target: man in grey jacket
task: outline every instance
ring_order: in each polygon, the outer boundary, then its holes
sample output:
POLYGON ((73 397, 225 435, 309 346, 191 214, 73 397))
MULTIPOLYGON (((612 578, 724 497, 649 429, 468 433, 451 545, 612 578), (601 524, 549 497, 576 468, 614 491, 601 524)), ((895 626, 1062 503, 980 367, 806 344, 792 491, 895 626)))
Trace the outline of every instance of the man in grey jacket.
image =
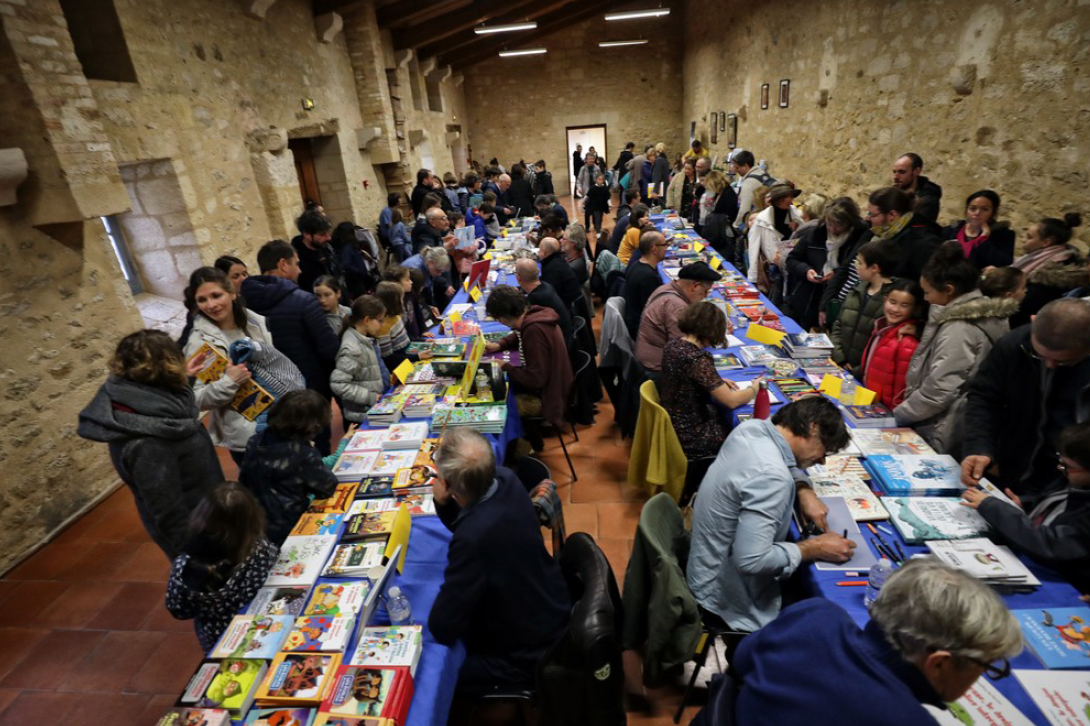
MULTIPOLYGON (((706 474, 695 502, 692 538, 687 575, 688 583, 700 607, 736 631, 753 632, 777 617, 782 603, 780 581, 792 575, 802 562, 816 560, 843 562, 849 560, 855 543, 836 533, 826 533, 795 543, 786 541, 797 490, 791 467, 806 469, 845 447, 850 441, 843 419, 835 405, 823 397, 809 397, 781 408, 771 420, 751 419, 733 430, 706 474)), ((799 494, 805 512, 812 511, 815 498, 811 489, 799 494)))

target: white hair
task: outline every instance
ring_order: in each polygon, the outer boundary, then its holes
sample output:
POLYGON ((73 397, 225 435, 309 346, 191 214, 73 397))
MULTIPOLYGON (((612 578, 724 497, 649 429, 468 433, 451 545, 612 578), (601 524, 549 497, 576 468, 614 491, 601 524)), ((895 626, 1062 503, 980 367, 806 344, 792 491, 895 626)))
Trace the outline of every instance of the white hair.
POLYGON ((420 253, 424 263, 434 265, 439 272, 444 272, 450 269, 451 263, 450 257, 445 249, 441 247, 425 247, 420 253))

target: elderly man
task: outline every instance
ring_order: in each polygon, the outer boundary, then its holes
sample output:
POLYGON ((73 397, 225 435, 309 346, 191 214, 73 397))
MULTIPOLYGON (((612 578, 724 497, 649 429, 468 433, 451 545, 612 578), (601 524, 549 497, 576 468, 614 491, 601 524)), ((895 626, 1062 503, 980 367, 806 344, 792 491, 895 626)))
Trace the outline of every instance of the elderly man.
POLYGON ((429 209, 425 212, 424 222, 414 226, 412 233, 413 253, 418 254, 426 247, 451 247, 456 243, 456 239, 449 231, 450 223, 446 212, 437 206, 429 209))
POLYGON ((548 283, 540 280, 538 265, 533 259, 521 258, 516 261, 515 271, 520 289, 524 292, 531 305, 546 307, 556 312, 559 319, 559 324, 565 339, 570 345, 572 338, 571 315, 553 287, 548 283))
POLYGON ((569 619, 570 595, 555 559, 545 549, 536 514, 524 487, 512 471, 497 467, 492 446, 480 433, 468 428, 447 429, 435 454, 437 477, 432 481, 436 513, 452 533, 444 579, 427 621, 435 641, 448 646, 461 639, 466 647, 466 658, 459 675, 458 690, 473 692, 497 685, 532 685, 537 664, 547 649, 560 638, 569 619))
POLYGON ((1035 494, 1054 474, 1058 435, 1068 426, 1090 420, 1090 302, 1081 299, 1063 298, 1045 305, 1030 324, 1019 327, 999 339, 985 358, 969 385, 965 404, 963 482, 973 486, 994 464, 998 470, 994 475, 998 483, 1020 495, 1035 494))
MULTIPOLYGON (((809 397, 786 405, 770 421, 754 419, 742 423, 730 434, 704 478, 693 511, 693 534, 687 573, 688 582, 700 607, 738 632, 753 632, 774 619, 781 608, 780 581, 790 576, 802 562, 816 560, 843 562, 849 560, 855 543, 836 533, 826 533, 794 543, 787 540, 797 487, 791 468, 806 469, 845 447, 851 441, 839 409, 825 397, 809 397)), ((810 512, 816 500, 811 489, 799 489, 799 495, 810 501, 800 503, 810 512)))
POLYGON ((624 291, 625 307, 625 322, 631 336, 634 340, 638 335, 641 320, 646 304, 653 293, 661 287, 661 278, 657 266, 665 259, 667 246, 664 235, 659 231, 652 229, 642 233, 639 239, 640 258, 632 263, 627 271, 624 291))
POLYGON ((890 577, 870 610, 871 621, 861 630, 844 610, 823 597, 809 599, 785 609, 776 620, 740 642, 733 664, 744 683, 738 694, 733 722, 739 726, 804 723, 810 726, 881 723, 885 726, 915 726, 936 723, 924 704, 940 709, 963 695, 984 674, 998 678, 1011 673, 1007 659, 1018 655, 1024 647, 1020 627, 999 597, 979 580, 931 559, 910 561, 890 577))
POLYGON ((424 196, 433 191, 434 185, 433 171, 423 168, 417 171, 417 182, 411 193, 410 202, 414 217, 421 213, 423 200, 424 196))
POLYGON ((516 210, 511 203, 508 193, 512 182, 511 178, 508 174, 504 173, 499 175, 496 184, 497 195, 496 212, 500 225, 503 226, 516 215, 516 210))
POLYGON ((569 308, 582 298, 582 289, 576 275, 561 253, 561 247, 559 241, 554 237, 545 237, 539 242, 538 254, 541 265, 541 278, 552 286, 564 304, 569 308))
POLYGON ((653 379, 660 369, 663 350, 670 338, 683 337, 676 322, 682 311, 691 303, 704 299, 715 283, 721 279, 721 275, 703 262, 696 262, 681 268, 677 280, 657 288, 648 299, 639 325, 636 346, 636 358, 653 379))
POLYGON ((315 280, 324 275, 332 275, 337 278, 342 277, 338 256, 330 246, 332 223, 324 214, 316 210, 307 210, 295 221, 300 234, 291 240, 292 246, 298 255, 300 272, 297 283, 301 290, 311 293, 315 280))
POLYGON ((452 285, 449 272, 451 268, 451 260, 446 250, 441 247, 428 247, 422 249, 419 253, 408 258, 401 265, 407 268, 420 270, 424 279, 423 298, 426 303, 439 310, 443 309, 456 292, 452 285))
POLYGON ((942 188, 922 174, 924 162, 918 154, 911 152, 904 154, 895 161, 893 169, 893 185, 907 192, 914 194, 916 202, 914 209, 915 216, 925 219, 932 223, 936 223, 940 209, 942 193, 942 188))

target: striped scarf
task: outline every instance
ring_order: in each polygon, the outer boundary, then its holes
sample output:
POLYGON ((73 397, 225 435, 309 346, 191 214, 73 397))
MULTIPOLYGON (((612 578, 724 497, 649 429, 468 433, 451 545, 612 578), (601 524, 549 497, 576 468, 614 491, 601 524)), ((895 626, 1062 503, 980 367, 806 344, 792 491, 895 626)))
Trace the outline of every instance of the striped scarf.
POLYGON ((1076 254, 1074 249, 1066 245, 1051 245, 1026 254, 1014 261, 1012 266, 1018 268, 1028 275, 1046 264, 1054 262, 1065 262, 1076 254))

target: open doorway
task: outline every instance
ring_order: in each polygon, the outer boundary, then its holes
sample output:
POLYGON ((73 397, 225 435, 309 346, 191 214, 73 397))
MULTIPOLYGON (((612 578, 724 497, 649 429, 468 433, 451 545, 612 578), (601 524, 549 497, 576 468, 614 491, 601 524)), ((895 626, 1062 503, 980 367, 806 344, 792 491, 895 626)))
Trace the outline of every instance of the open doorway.
POLYGON ((567 175, 569 179, 569 191, 574 197, 576 188, 575 167, 573 153, 581 148, 581 156, 584 160, 587 154, 592 148, 601 160, 608 159, 608 152, 606 146, 606 124, 566 128, 567 170, 567 175))

